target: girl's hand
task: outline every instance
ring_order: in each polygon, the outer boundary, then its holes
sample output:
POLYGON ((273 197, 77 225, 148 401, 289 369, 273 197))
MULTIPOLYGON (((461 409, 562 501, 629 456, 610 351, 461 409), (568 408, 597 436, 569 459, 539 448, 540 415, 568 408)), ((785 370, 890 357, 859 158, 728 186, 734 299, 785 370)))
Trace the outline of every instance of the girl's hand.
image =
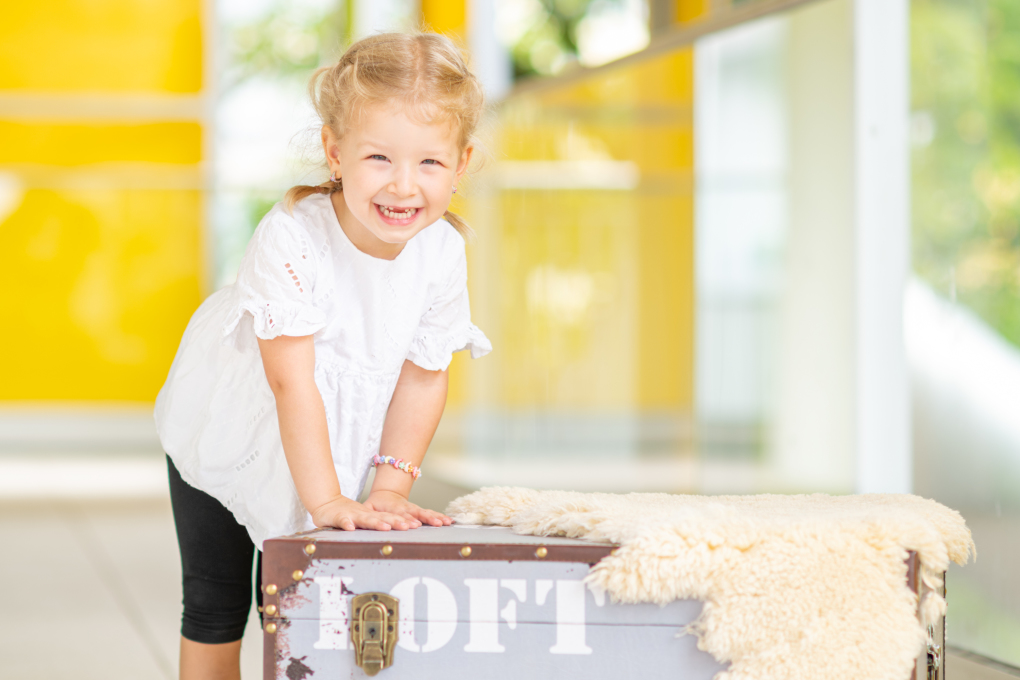
POLYGON ((410 523, 412 527, 416 528, 426 524, 433 526, 447 526, 453 523, 451 518, 441 513, 435 511, 424 509, 411 502, 397 492, 385 490, 376 490, 371 492, 363 506, 381 513, 390 513, 400 516, 410 523))
POLYGON ((371 507, 368 503, 362 504, 343 496, 339 496, 318 507, 310 513, 316 527, 332 527, 348 531, 359 529, 368 529, 382 531, 394 529, 403 531, 422 525, 405 514, 384 511, 371 507))

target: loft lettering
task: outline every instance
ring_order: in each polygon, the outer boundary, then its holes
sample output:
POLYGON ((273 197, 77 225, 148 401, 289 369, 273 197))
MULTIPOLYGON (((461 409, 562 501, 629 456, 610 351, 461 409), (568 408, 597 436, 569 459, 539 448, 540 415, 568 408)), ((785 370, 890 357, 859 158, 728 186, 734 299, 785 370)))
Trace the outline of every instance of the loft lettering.
MULTIPOLYGON (((500 624, 504 622, 510 631, 516 630, 518 622, 518 606, 529 603, 529 592, 533 593, 535 605, 554 607, 554 638, 547 652, 558 655, 589 655, 594 650, 586 644, 586 586, 582 581, 566 579, 534 579, 530 589, 528 579, 466 578, 457 584, 467 596, 468 641, 463 650, 470 653, 504 653, 507 649, 500 642, 500 624), (509 598, 503 608, 499 608, 501 596, 509 598)), ((399 581, 388 592, 400 600, 399 647, 409 652, 433 652, 443 648, 453 639, 461 620, 454 591, 440 580, 415 576, 399 581), (419 585, 425 588, 426 611, 422 617, 415 609, 415 590, 419 585), (418 620, 426 623, 424 640, 416 639, 415 624, 418 620)), ((313 647, 324 650, 345 650, 350 648, 349 603, 354 593, 349 589, 354 581, 353 577, 320 576, 313 579, 319 590, 319 637, 313 647)), ((604 607, 604 593, 593 591, 595 606, 604 607)))

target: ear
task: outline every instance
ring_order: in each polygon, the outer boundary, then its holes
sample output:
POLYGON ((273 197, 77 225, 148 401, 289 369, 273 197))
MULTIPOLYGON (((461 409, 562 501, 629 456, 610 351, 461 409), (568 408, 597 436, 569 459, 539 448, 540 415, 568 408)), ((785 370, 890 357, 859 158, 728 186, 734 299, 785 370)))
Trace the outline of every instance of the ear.
POLYGON ((459 181, 467 169, 473 152, 473 146, 469 146, 464 149, 456 169, 456 180, 459 181))
POLYGON ((330 171, 339 173, 341 169, 340 160, 339 138, 329 126, 323 126, 321 130, 321 137, 326 158, 330 171))

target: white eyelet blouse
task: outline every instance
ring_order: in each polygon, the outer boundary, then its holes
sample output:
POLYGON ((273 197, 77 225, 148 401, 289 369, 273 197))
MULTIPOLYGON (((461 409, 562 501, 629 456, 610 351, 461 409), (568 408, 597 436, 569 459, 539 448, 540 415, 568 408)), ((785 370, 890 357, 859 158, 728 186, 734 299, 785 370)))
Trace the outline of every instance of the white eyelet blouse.
POLYGON ((334 464, 343 494, 354 499, 360 494, 379 444, 387 409, 405 358, 428 370, 446 370, 454 352, 469 348, 475 359, 491 351, 491 343, 470 319, 464 239, 443 219, 417 233, 394 260, 377 259, 358 250, 341 230, 328 195, 314 195, 296 204, 292 215, 279 203, 261 221, 247 248, 235 283, 211 295, 191 318, 165 384, 156 399, 155 418, 161 443, 186 482, 218 499, 245 526, 259 549, 264 539, 314 528, 294 486, 283 452, 274 397, 266 379, 256 338, 314 335, 315 356, 314 379, 323 398, 334 464))

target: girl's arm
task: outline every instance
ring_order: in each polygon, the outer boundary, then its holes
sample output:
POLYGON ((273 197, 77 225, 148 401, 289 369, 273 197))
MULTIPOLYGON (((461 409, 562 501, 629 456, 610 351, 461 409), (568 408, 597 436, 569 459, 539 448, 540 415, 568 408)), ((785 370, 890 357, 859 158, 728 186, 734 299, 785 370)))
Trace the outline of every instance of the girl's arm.
POLYGON ((348 530, 359 528, 383 530, 396 529, 404 530, 416 525, 401 514, 376 511, 343 496, 332 460, 323 401, 314 380, 315 354, 313 336, 280 336, 271 340, 258 340, 266 376, 276 400, 281 438, 287 462, 301 501, 311 515, 316 526, 330 526, 348 530))
MULTIPOLYGON (((448 385, 448 371, 429 371, 418 366, 409 360, 405 360, 388 409, 380 444, 380 455, 402 459, 416 466, 420 466, 440 420, 446 401, 448 385)), ((365 503, 367 508, 398 514, 414 524, 425 523, 435 526, 450 525, 452 520, 441 513, 421 508, 407 500, 414 480, 411 475, 390 465, 378 465, 371 493, 365 503)))

